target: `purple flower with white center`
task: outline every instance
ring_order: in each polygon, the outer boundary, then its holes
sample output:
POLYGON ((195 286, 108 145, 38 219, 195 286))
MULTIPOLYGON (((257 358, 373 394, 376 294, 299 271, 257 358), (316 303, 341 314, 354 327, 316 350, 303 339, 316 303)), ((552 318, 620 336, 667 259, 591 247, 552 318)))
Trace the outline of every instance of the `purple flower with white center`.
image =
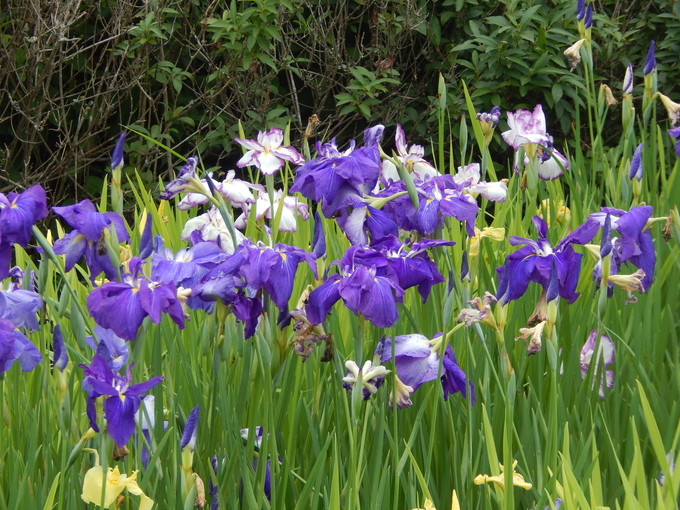
POLYGON ((239 249, 243 258, 239 272, 245 279, 246 283, 254 290, 262 288, 269 294, 277 308, 281 311, 287 310, 288 302, 291 296, 298 265, 301 261, 306 261, 312 271, 316 274, 316 265, 314 255, 310 254, 299 248, 281 244, 277 244, 272 248, 261 242, 254 244, 246 239, 239 249))
MULTIPOLYGON (((0 192, 0 231, 3 244, 15 243, 27 248, 30 239, 33 225, 47 216, 48 212, 45 191, 40 185, 35 185, 21 193, 10 193, 6 196, 0 192)), ((1 279, 7 278, 8 264, 7 268, 2 270, 4 274, 0 274, 1 279)))
POLYGON ((628 96, 632 95, 633 91, 633 66, 631 62, 627 66, 622 87, 622 91, 624 96, 628 96))
POLYGON ((100 326, 112 330, 120 337, 127 340, 136 340, 137 332, 145 317, 149 316, 150 320, 155 323, 160 323, 162 313, 168 313, 175 323, 182 329, 184 328, 184 316, 180 302, 177 296, 177 289, 171 281, 155 282, 146 278, 140 271, 143 261, 135 256, 130 262, 130 274, 125 274, 122 282, 108 282, 92 291, 87 299, 87 306, 91 315, 100 326))
POLYGON ((124 144, 126 137, 126 132, 121 132, 114 149, 111 158, 111 169, 121 169, 124 165, 124 144))
POLYGON ((180 193, 190 193, 192 192, 200 194, 206 192, 196 174, 196 170, 198 165, 198 159, 195 155, 188 158, 176 178, 166 185, 165 189, 160 195, 160 199, 165 200, 169 200, 180 193))
POLYGON ((680 159, 680 126, 669 130, 669 132, 670 136, 671 136, 677 140, 675 148, 677 157, 679 157, 680 159))
POLYGON ((53 333, 53 364, 55 368, 61 372, 65 370, 69 360, 67 352, 64 343, 63 337, 61 332, 60 325, 55 325, 53 333))
MULTIPOLYGON (((414 144, 407 148, 405 133, 398 123, 396 129, 395 144, 397 151, 397 159, 416 179, 425 180, 435 176, 440 175, 436 168, 424 158, 424 148, 420 145, 414 144)), ((386 182, 390 178, 394 183, 400 179, 396 168, 392 162, 384 159, 381 169, 381 173, 386 182)))
POLYGON ((645 143, 640 143, 634 152, 630 167, 629 176, 630 180, 635 179, 640 182, 643 176, 642 155, 642 151, 645 143))
POLYGON ((180 443, 180 449, 188 448, 192 453, 195 449, 197 437, 199 414, 199 410, 200 406, 196 406, 190 413, 189 417, 187 419, 180 443))
POLYGON ((417 226, 418 232, 424 235, 433 233, 442 220, 442 216, 450 216, 455 218, 459 221, 465 221, 466 231, 470 237, 474 237, 474 225, 477 213, 479 208, 475 199, 462 191, 461 186, 457 185, 449 175, 445 175, 420 183, 416 186, 420 199, 420 204, 417 214, 417 226))
POLYGON ((129 358, 129 346, 127 342, 115 334, 112 330, 104 328, 98 325, 94 325, 94 333, 99 341, 98 345, 92 336, 86 337, 86 343, 98 354, 103 358, 112 371, 117 372, 126 364, 129 358))
POLYGON ((10 320, 17 329, 25 326, 33 330, 40 329, 36 316, 36 312, 42 307, 43 301, 37 293, 27 290, 18 289, 9 291, 0 290, 0 318, 10 320))
POLYGON ((242 168, 248 166, 255 166, 261 170, 264 175, 272 175, 281 169, 284 165, 284 161, 288 161, 296 165, 300 165, 304 163, 304 158, 296 149, 291 146, 282 146, 284 135, 282 130, 278 128, 273 128, 268 132, 258 132, 257 141, 253 140, 237 138, 233 139, 248 150, 244 156, 237 162, 237 167, 242 168))
POLYGON ((88 392, 87 413, 92 428, 98 432, 95 402, 100 395, 105 397, 103 406, 109 434, 119 448, 125 446, 135 430, 135 416, 140 406, 142 395, 165 379, 161 376, 154 377, 148 381, 131 385, 132 378, 131 371, 134 364, 129 365, 124 376, 118 375, 111 370, 101 355, 95 354, 90 365, 78 365, 84 370, 85 376, 82 387, 88 392))
POLYGON ((198 242, 190 248, 182 249, 175 253, 164 247, 162 238, 157 236, 156 245, 151 262, 151 279, 155 281, 172 281, 176 286, 192 287, 213 267, 226 259, 229 256, 214 243, 208 242, 198 242))
POLYGON ((379 387, 383 384, 385 376, 389 371, 382 365, 373 366, 373 364, 370 360, 365 362, 361 369, 353 360, 348 360, 345 364, 348 371, 346 376, 343 379, 343 387, 347 390, 351 392, 354 388, 357 382, 361 381, 364 400, 368 400, 372 394, 376 393, 379 387))
POLYGON ((0 377, 3 377, 5 372, 9 370, 13 363, 18 359, 23 372, 32 371, 42 359, 40 352, 14 325, 9 319, 0 318, 0 377))
POLYGON ((369 242, 368 234, 370 234, 371 240, 375 241, 389 235, 398 235, 398 227, 390 215, 363 202, 358 202, 353 205, 350 212, 350 208, 343 209, 340 214, 336 219, 337 224, 345 233, 350 241, 354 245, 367 245, 369 242))
MULTIPOLYGON (((216 243, 219 248, 226 253, 230 254, 234 252, 234 246, 230 232, 219 211, 216 207, 212 207, 207 212, 188 220, 185 225, 180 235, 181 240, 197 243, 203 241, 208 241, 216 243)), ((245 238, 241 232, 237 230, 236 232, 237 242, 239 245, 245 238)))
MULTIPOLYGON (((503 266, 496 269, 499 280, 497 295, 498 300, 502 305, 519 298, 525 293, 531 281, 538 283, 545 289, 550 288, 551 278, 554 284, 555 271, 559 288, 558 294, 571 304, 578 296, 576 289, 580 271, 582 255, 574 251, 572 244, 584 244, 590 241, 598 231, 598 224, 594 219, 589 220, 553 247, 547 237, 547 223, 539 216, 533 216, 533 222, 538 232, 539 239, 535 241, 530 239, 513 236, 508 240, 512 246, 527 245, 507 256, 503 266)), ((558 296, 548 296, 554 298, 558 296)))
POLYGON ((347 251, 341 261, 332 263, 341 266, 341 273, 332 275, 322 284, 310 293, 306 307, 307 318, 311 324, 319 324, 323 322, 334 304, 342 298, 344 305, 357 315, 361 314, 378 327, 383 328, 389 327, 397 321, 398 317, 396 302, 403 299, 404 291, 393 278, 379 275, 378 270, 387 266, 386 257, 377 251, 352 245, 347 251), (355 256, 363 251, 368 253, 369 257, 355 256))
POLYGON ((74 229, 63 237, 54 243, 54 250, 56 254, 66 255, 66 271, 70 271, 83 255, 90 270, 91 281, 102 272, 110 279, 117 279, 117 273, 109 257, 104 244, 107 228, 110 234, 112 226, 119 242, 130 240, 123 218, 115 212, 98 213, 92 201, 84 200, 74 205, 59 207, 53 207, 53 211, 60 216, 74 229))
POLYGON ((644 75, 646 76, 652 72, 656 69, 655 48, 655 40, 652 40, 645 60, 644 69, 644 75))
POLYGON ((375 133, 371 130, 381 126, 376 127, 365 130, 364 139, 365 143, 363 147, 356 149, 353 140, 345 152, 338 151, 334 138, 330 143, 322 144, 318 141, 316 145, 318 156, 296 169, 295 184, 290 188, 290 192, 299 192, 306 198, 319 202, 323 200, 322 211, 326 217, 331 217, 337 210, 332 210, 328 206, 334 199, 343 184, 348 186, 362 196, 368 195, 374 189, 379 177, 381 165, 380 154, 375 133))
POLYGON ((443 349, 444 342, 440 332, 431 340, 420 334, 401 335, 386 339, 381 358, 382 363, 393 361, 398 376, 402 383, 416 391, 421 384, 440 378, 444 393, 444 400, 448 399, 449 395, 458 392, 475 403, 474 389, 472 383, 468 381, 464 372, 458 365, 453 351, 449 344, 443 349), (394 339, 394 358, 392 358, 392 343, 394 339), (444 360, 440 359, 442 349, 444 350, 444 360), (442 362, 441 373, 438 371, 442 362))
POLYGON ((653 281, 655 268, 656 256, 651 232, 645 229, 648 220, 651 216, 653 211, 652 206, 637 206, 632 208, 627 212, 623 210, 614 208, 601 208, 601 212, 590 214, 587 221, 595 221, 601 226, 605 225, 606 217, 610 215, 611 229, 619 233, 620 237, 612 237, 612 260, 610 275, 618 274, 621 264, 629 262, 644 272, 644 277, 641 282, 644 291, 648 290, 653 281))
POLYGON ((378 272, 384 276, 390 276, 405 290, 414 286, 418 286, 418 290, 424 304, 427 300, 431 289, 434 284, 445 282, 435 263, 428 257, 427 250, 439 246, 453 246, 455 241, 433 240, 425 239, 415 243, 409 248, 406 243, 402 243, 394 236, 389 236, 372 245, 373 249, 378 250, 386 256, 387 266, 378 272))
POLYGON ((590 366, 594 361, 593 374, 593 378, 597 376, 600 360, 605 368, 602 375, 599 390, 600 398, 604 399, 604 390, 605 386, 610 389, 614 386, 614 370, 606 370, 606 367, 615 362, 615 342, 611 341, 610 337, 606 335, 600 335, 598 352, 595 353, 598 335, 598 331, 594 329, 591 332, 580 353, 580 363, 582 378, 585 379, 590 366))

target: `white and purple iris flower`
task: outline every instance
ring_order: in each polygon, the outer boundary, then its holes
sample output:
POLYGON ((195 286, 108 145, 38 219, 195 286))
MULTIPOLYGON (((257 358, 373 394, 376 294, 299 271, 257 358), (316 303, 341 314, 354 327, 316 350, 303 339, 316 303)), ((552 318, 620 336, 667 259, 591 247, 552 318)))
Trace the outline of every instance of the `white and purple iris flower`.
POLYGON ((278 128, 273 128, 268 132, 258 132, 257 141, 253 140, 237 138, 233 139, 248 150, 244 156, 237 162, 237 167, 256 166, 265 175, 272 175, 280 170, 284 165, 286 160, 296 165, 300 165, 304 163, 304 158, 296 149, 291 146, 282 146, 284 135, 282 130, 278 128))
POLYGON ((547 300, 550 301, 559 295, 571 304, 578 296, 576 289, 580 272, 582 255, 574 251, 572 244, 585 244, 593 238, 600 227, 595 220, 589 220, 553 247, 547 237, 547 223, 539 216, 534 216, 533 221, 539 236, 537 240, 511 236, 509 241, 512 246, 526 245, 506 257, 504 264, 496 269, 499 280, 497 298, 502 305, 521 297, 526 291, 530 282, 539 283, 548 293, 547 300))
POLYGON ((106 230, 114 229, 118 241, 126 241, 130 240, 123 218, 115 212, 98 213, 93 203, 87 199, 71 206, 53 207, 53 211, 64 219, 73 229, 72 231, 54 243, 54 253, 66 256, 65 270, 70 271, 83 255, 90 270, 90 277, 92 281, 103 272, 109 280, 117 278, 116 270, 108 254, 104 243, 106 230))
MULTIPOLYGON (((562 176, 563 170, 568 170, 569 166, 567 159, 553 147, 553 138, 547 133, 545 116, 540 104, 535 107, 533 112, 526 110, 519 110, 507 113, 509 129, 501 134, 505 141, 517 151, 523 146, 525 152, 524 165, 528 165, 531 159, 538 158, 538 176, 544 180, 552 180, 562 176)), ((519 171, 517 161, 514 170, 519 171)))
POLYGON ((102 327, 113 330, 115 334, 126 340, 134 340, 137 336, 137 332, 143 321, 147 316, 155 323, 160 323, 162 313, 167 313, 180 328, 184 329, 184 315, 175 284, 171 281, 156 282, 148 279, 141 271, 142 260, 134 256, 129 263, 130 273, 124 275, 122 282, 108 282, 93 290, 87 298, 87 307, 94 320, 102 327))
MULTIPOLYGON (((405 134, 401 126, 398 123, 396 127, 395 144, 397 151, 397 160, 417 179, 426 180, 432 177, 440 175, 436 168, 424 158, 425 149, 420 145, 414 144, 407 148, 406 138, 405 134)), ((381 169, 381 175, 386 182, 396 182, 400 180, 395 164, 388 160, 384 160, 381 169)))
POLYGON ((148 381, 131 385, 131 370, 134 364, 129 365, 125 375, 118 375, 112 370, 101 355, 95 354, 90 365, 79 365, 84 371, 83 389, 88 390, 87 413, 92 429, 98 432, 95 400, 101 396, 105 397, 103 407, 107 422, 107 430, 117 446, 121 448, 126 444, 136 429, 135 422, 135 416, 140 406, 142 395, 162 381, 164 377, 160 376, 154 377, 148 381))
POLYGON ((188 157, 186 162, 175 179, 166 185, 165 190, 160 194, 159 198, 163 200, 169 200, 180 193, 196 193, 201 194, 205 191, 200 180, 198 178, 196 172, 198 164, 198 159, 196 156, 188 157))
POLYGON ((444 350, 443 360, 440 359, 443 343, 442 336, 440 332, 431 339, 419 334, 401 335, 386 339, 381 358, 382 364, 393 360, 398 377, 402 383, 409 386, 415 391, 422 384, 440 378, 443 389, 445 401, 452 394, 457 392, 470 399, 471 403, 475 403, 474 389, 472 383, 468 381, 465 373, 458 365, 453 351, 448 344, 444 350), (394 339, 394 358, 392 358, 392 343, 394 339), (440 374, 440 360, 442 365, 440 374))
MULTIPOLYGON (((283 232, 293 232, 297 231, 297 217, 300 216, 303 221, 307 221, 309 217, 308 205, 300 201, 297 197, 293 196, 283 195, 283 190, 275 190, 273 197, 273 207, 267 192, 263 190, 259 190, 255 203, 256 213, 256 221, 266 218, 271 221, 278 213, 279 208, 283 207, 279 221, 278 231, 283 232)), ((234 226, 239 229, 245 229, 251 209, 250 204, 243 204, 242 207, 244 211, 234 222, 234 226)))
MULTIPOLYGON (((235 170, 228 170, 226 178, 222 181, 213 181, 216 190, 227 200, 231 203, 233 207, 243 208, 245 204, 250 204, 254 202, 251 190, 265 191, 262 185, 254 184, 235 178, 235 170)), ((203 190, 201 193, 195 192, 188 192, 179 203, 177 207, 181 210, 189 210, 199 205, 208 203, 210 200, 211 191, 206 178, 200 181, 203 190)), ((208 177, 212 178, 212 174, 208 174, 208 177)))
POLYGON ((614 370, 606 370, 606 367, 615 362, 615 348, 616 344, 606 335, 600 335, 599 346, 597 353, 595 351, 597 343, 598 331, 594 329, 591 332, 580 353, 580 363, 582 378, 586 378, 590 365, 594 363, 593 372, 593 377, 596 377, 599 367, 599 363, 602 362, 605 368, 602 374, 599 389, 600 398, 604 399, 605 394, 604 390, 605 386, 610 389, 614 386, 614 370))

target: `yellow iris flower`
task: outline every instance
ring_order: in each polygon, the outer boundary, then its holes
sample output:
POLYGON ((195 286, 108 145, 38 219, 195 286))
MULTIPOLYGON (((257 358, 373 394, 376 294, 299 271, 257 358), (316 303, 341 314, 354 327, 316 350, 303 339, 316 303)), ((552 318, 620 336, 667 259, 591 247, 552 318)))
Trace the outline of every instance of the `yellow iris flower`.
MULTIPOLYGON (((502 464, 499 464, 501 473, 495 476, 484 475, 480 474, 472 481, 478 485, 490 482, 496 483, 503 491, 505 487, 505 481, 504 468, 502 464)), ((532 488, 532 484, 525 481, 522 475, 514 471, 518 461, 514 461, 512 467, 512 477, 513 485, 528 490, 532 488)))
MULTIPOLYGON (((129 476, 120 473, 117 466, 114 468, 108 468, 108 472, 106 478, 106 484, 104 502, 104 507, 108 508, 126 488, 131 494, 141 496, 140 510, 151 510, 154 504, 153 500, 145 495, 138 485, 136 479, 137 471, 135 471, 129 476)), ((85 476, 83 486, 82 499, 87 503, 94 503, 98 505, 101 503, 102 490, 102 486, 104 479, 102 466, 95 466, 88 470, 85 476)))
MULTIPOLYGON (((454 491, 453 489, 452 498, 451 510, 460 510, 460 506, 455 489, 454 491)), ((428 497, 424 503, 424 509, 412 509, 415 510, 436 510, 432 501, 428 497)))

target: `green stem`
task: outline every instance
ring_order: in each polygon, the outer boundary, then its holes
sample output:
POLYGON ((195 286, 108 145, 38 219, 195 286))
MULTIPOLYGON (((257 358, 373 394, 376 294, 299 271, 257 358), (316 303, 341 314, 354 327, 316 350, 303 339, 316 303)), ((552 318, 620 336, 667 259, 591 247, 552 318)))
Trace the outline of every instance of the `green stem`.
POLYGON ((59 258, 55 253, 50 243, 36 226, 32 226, 32 231, 38 243, 44 251, 48 258, 48 259, 52 261, 71 295, 72 301, 78 309, 83 319, 85 326, 96 342, 98 343, 99 341, 94 331, 89 322, 90 321, 84 320, 89 317, 89 313, 80 300, 78 295, 71 285, 59 258))

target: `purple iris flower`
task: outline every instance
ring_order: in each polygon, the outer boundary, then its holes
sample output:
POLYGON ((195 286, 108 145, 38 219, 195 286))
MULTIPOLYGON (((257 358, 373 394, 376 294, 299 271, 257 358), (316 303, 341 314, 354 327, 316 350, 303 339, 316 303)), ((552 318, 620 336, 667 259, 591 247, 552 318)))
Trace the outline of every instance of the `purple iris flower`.
POLYGON ((380 270, 387 266, 387 259, 383 254, 369 248, 353 246, 347 250, 341 261, 332 263, 340 266, 341 273, 332 275, 322 284, 310 293, 306 307, 307 318, 311 324, 319 324, 323 322, 334 304, 342 298, 344 305, 357 315, 362 314, 377 327, 384 328, 389 327, 397 321, 398 317, 396 302, 402 300, 404 291, 393 278, 379 275, 380 270))
POLYGON ((21 193, 10 193, 6 196, 0 192, 0 231, 4 242, 18 244, 27 247, 31 237, 32 226, 38 221, 46 217, 48 213, 45 192, 41 185, 36 185, 21 193))
POLYGON ((577 3, 576 17, 577 21, 581 21, 585 16, 585 0, 578 0, 577 3))
POLYGON ((36 312, 42 307, 43 301, 37 293, 27 290, 18 289, 9 291, 0 290, 0 318, 10 320, 17 329, 25 326, 33 330, 40 329, 36 316, 36 312))
POLYGON ((417 188, 420 199, 420 206, 417 213, 418 223, 418 231, 423 235, 430 234, 435 231, 443 216, 450 216, 466 223, 466 231, 470 237, 474 237, 474 224, 478 209, 477 200, 461 191, 464 187, 457 185, 450 175, 435 177, 418 185, 417 188))
POLYGON ((656 69, 655 48, 655 40, 652 40, 645 60, 644 69, 644 75, 646 76, 656 69))
POLYGON ((323 257, 326 253, 326 242, 324 230, 323 223, 319 214, 318 209, 314 214, 314 227, 312 243, 311 244, 312 252, 317 259, 323 257))
POLYGON ((189 417, 187 419, 180 443, 180 449, 187 447, 193 452, 195 448, 197 437, 199 414, 199 410, 200 406, 196 406, 190 413, 189 417))
POLYGON ((112 330, 120 337, 127 340, 135 340, 138 329, 145 317, 149 316, 152 322, 159 323, 163 312, 168 313, 180 328, 184 329, 184 316, 180 301, 177 297, 177 289, 171 281, 157 282, 146 279, 140 270, 143 260, 134 257, 130 262, 130 274, 125 274, 122 282, 108 282, 92 291, 87 299, 88 310, 97 323, 103 327, 112 330))
POLYGON ((124 376, 118 375, 111 370, 101 355, 95 354, 90 365, 79 365, 84 371, 83 388, 89 392, 87 404, 87 414, 90 421, 90 425, 95 431, 99 431, 96 421, 96 412, 95 401, 100 396, 104 396, 104 410, 109 434, 120 449, 124 446, 135 431, 135 416, 140 406, 142 395, 165 379, 161 376, 154 377, 148 381, 131 385, 132 378, 131 371, 134 364, 129 365, 124 376))
POLYGON ((592 2, 588 4, 586 10, 584 21, 584 29, 588 29, 592 27, 593 20, 592 15, 593 17, 593 11, 592 2))
POLYGON ((604 226, 608 215, 610 218, 611 230, 619 232, 620 237, 612 237, 612 261, 610 274, 617 274, 622 263, 630 263, 644 271, 645 275, 641 282, 646 292, 651 286, 654 276, 656 257, 652 236, 650 230, 644 230, 647 222, 653 211, 652 206, 636 206, 627 212, 620 209, 603 207, 600 212, 589 215, 589 221, 596 221, 598 225, 604 226))
POLYGON ((301 261, 306 261, 312 271, 316 274, 315 256, 299 248, 280 244, 270 247, 261 242, 255 244, 246 239, 239 248, 243 255, 243 260, 239 270, 240 274, 244 277, 247 284, 254 290, 264 289, 270 296, 277 307, 280 311, 287 310, 288 302, 291 296, 298 265, 301 261))
POLYGON ((53 333, 53 363, 55 368, 62 372, 64 371, 69 361, 68 354, 65 347, 63 336, 61 332, 60 325, 55 325, 53 333))
POLYGON ((449 344, 444 350, 444 360, 440 359, 443 342, 441 332, 431 340, 420 334, 401 335, 394 337, 394 360, 392 356, 392 338, 386 339, 381 361, 385 363, 393 360, 397 374, 401 381, 416 390, 421 384, 438 379, 440 360, 442 365, 440 378, 444 392, 444 400, 448 399, 449 395, 458 392, 465 397, 469 396, 473 405, 476 401, 472 383, 468 381, 465 373, 458 365, 454 354, 449 344))
POLYGON ((439 246, 452 246, 456 242, 450 241, 424 239, 409 246, 408 240, 404 243, 394 236, 389 236, 372 245, 371 248, 380 251, 385 255, 387 262, 387 267, 379 272, 384 276, 390 276, 405 290, 416 285, 424 303, 427 301, 432 286, 438 283, 445 282, 437 267, 427 254, 427 250, 439 246))
POLYGON ((590 219, 553 247, 547 237, 547 223, 539 216, 533 216, 533 222, 539 234, 538 241, 512 236, 508 240, 512 246, 527 245, 507 256, 504 264, 496 269, 499 279, 497 298, 502 305, 521 297, 526 291, 531 281, 539 283, 546 291, 558 284, 558 293, 549 292, 551 298, 561 296, 571 304, 579 295, 576 291, 580 271, 582 255, 574 251, 572 244, 586 244, 596 235, 599 225, 595 220, 590 219))
POLYGON ((86 199, 74 205, 68 206, 53 207, 53 211, 64 219, 74 230, 54 242, 54 253, 66 255, 66 270, 70 271, 84 254, 89 269, 92 281, 103 271, 108 279, 117 279, 116 270, 107 253, 104 243, 105 229, 114 228, 118 241, 130 241, 123 217, 114 212, 98 213, 93 203, 86 199))
POLYGON ((643 176, 642 155, 642 151, 645 143, 640 143, 634 152, 630 167, 629 176, 631 180, 634 178, 641 182, 643 176))
POLYGON ((48 212, 45 191, 41 186, 36 185, 21 193, 10 193, 6 196, 0 192, 0 281, 8 277, 12 254, 12 244, 16 243, 26 248, 31 238, 31 231, 34 224, 47 216, 48 212))
POLYGON ((354 140, 346 151, 339 152, 334 138, 330 143, 322 144, 318 141, 316 145, 318 156, 298 168, 296 174, 295 182, 289 191, 299 192, 306 198, 319 202, 323 200, 322 211, 326 217, 332 216, 333 211, 327 206, 333 201, 341 186, 346 185, 353 189, 360 195, 367 195, 375 186, 380 174, 380 151, 378 147, 380 129, 376 127, 365 130, 364 137, 364 146, 355 150, 354 140))
POLYGON ((124 164, 124 144, 126 137, 126 132, 121 132, 114 149, 111 159, 111 168, 113 169, 122 168, 124 164))
POLYGON ((115 334, 112 330, 104 328, 98 325, 94 325, 94 333, 99 341, 98 345, 92 336, 86 337, 86 343, 98 354, 103 357, 109 367, 115 372, 121 369, 127 362, 129 358, 129 346, 127 342, 115 334))
POLYGON ((9 319, 0 318, 0 378, 11 367, 15 360, 19 360, 22 371, 27 372, 33 370, 42 359, 40 352, 15 326, 9 319))
POLYGON ((194 283, 198 283, 201 277, 207 273, 209 269, 226 259, 229 256, 214 243, 208 242, 199 242, 190 248, 182 249, 175 253, 164 247, 163 241, 159 235, 156 239, 156 246, 152 258, 152 264, 151 279, 157 281, 171 281, 177 285, 181 285, 185 287, 192 287, 194 283))
POLYGON ((677 157, 679 157, 680 159, 680 126, 669 130, 669 134, 674 138, 677 140, 676 146, 675 148, 677 157))

